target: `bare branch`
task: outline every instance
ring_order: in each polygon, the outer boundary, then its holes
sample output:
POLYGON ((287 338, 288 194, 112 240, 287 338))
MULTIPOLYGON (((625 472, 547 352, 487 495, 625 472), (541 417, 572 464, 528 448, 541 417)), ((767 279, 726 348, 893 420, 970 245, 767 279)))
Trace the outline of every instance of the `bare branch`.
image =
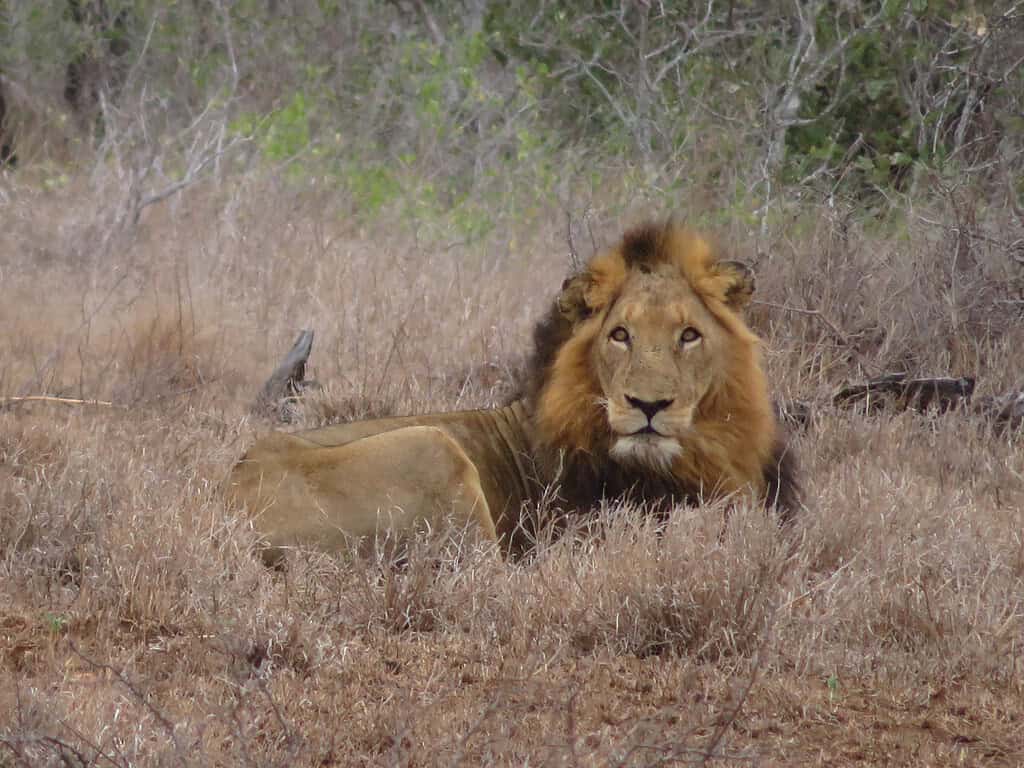
POLYGON ((143 210, 168 198, 195 184, 200 178, 204 170, 211 164, 219 160, 222 156, 243 143, 250 141, 250 137, 237 137, 228 142, 226 146, 222 146, 222 135, 219 131, 197 154, 194 163, 186 172, 183 178, 158 191, 154 191, 142 198, 133 206, 131 218, 133 224, 137 224, 143 210))
POLYGON ((422 17, 435 44, 439 47, 445 45, 445 37, 430 11, 422 0, 413 0, 413 3, 422 17))
POLYGON ((25 403, 38 402, 55 403, 67 405, 90 405, 121 408, 128 406, 107 401, 88 399, 81 399, 41 395, 32 395, 30 396, 22 396, 0 397, 0 408, 25 403))

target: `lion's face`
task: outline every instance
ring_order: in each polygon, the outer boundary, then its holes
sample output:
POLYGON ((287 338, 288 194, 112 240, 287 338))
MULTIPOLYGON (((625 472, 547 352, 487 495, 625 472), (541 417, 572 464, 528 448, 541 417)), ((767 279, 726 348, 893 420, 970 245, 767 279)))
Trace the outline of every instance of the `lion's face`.
POLYGON ((606 313, 592 348, 592 364, 601 392, 611 438, 609 453, 617 461, 667 469, 681 452, 686 433, 693 425, 696 409, 715 381, 722 377, 722 348, 730 343, 725 333, 674 265, 660 265, 646 272, 637 271, 628 277, 612 307, 606 313))
POLYGON ((536 395, 538 428, 546 444, 597 458, 604 455, 619 464, 731 487, 740 485, 743 477, 757 478, 771 451, 776 432, 765 380, 759 363, 758 340, 742 320, 741 311, 753 294, 753 274, 740 263, 717 260, 704 239, 671 225, 663 227, 651 226, 628 233, 620 246, 591 260, 584 270, 566 282, 548 321, 538 327, 537 343, 541 385, 536 395))

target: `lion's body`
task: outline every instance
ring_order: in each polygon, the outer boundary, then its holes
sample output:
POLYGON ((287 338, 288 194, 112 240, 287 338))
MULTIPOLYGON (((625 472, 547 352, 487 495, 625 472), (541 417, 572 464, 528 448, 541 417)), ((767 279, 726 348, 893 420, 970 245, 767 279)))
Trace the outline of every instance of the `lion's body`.
POLYGON ((518 526, 520 511, 535 499, 527 434, 528 422, 521 402, 503 408, 367 420, 289 434, 274 433, 257 442, 236 466, 231 479, 237 496, 256 516, 257 526, 268 546, 268 559, 276 559, 280 549, 301 544, 328 550, 342 549, 347 538, 367 538, 441 526, 477 526, 485 539, 500 538, 519 552, 526 546, 520 541, 526 530, 518 526))
POLYGON ((705 241, 679 228, 647 226, 628 233, 618 248, 594 258, 581 273, 568 280, 549 315, 537 326, 532 374, 523 399, 497 409, 370 420, 262 438, 236 466, 229 481, 235 497, 247 506, 272 555, 289 546, 311 546, 334 552, 353 539, 399 538, 418 528, 455 525, 500 542, 504 552, 517 556, 530 546, 538 501, 544 493, 565 511, 591 509, 603 499, 627 499, 662 511, 679 502, 749 493, 777 505, 785 518, 796 504, 796 489, 759 360, 759 342, 738 314, 754 289, 751 276, 737 264, 716 261, 705 241))

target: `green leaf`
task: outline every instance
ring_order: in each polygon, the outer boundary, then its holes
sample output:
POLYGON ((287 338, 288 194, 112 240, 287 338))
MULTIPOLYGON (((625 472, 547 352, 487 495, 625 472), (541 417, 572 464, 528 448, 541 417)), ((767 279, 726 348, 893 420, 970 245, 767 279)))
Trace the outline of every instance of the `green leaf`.
POLYGON ((865 84, 865 89, 869 99, 873 101, 877 100, 887 89, 888 85, 888 81, 884 80, 876 79, 874 80, 868 80, 865 84))
POLYGON ((885 0, 883 11, 884 16, 887 20, 892 21, 898 17, 904 5, 905 0, 885 0))
POLYGON ((858 169, 866 172, 874 170, 875 164, 871 157, 861 154, 854 162, 854 166, 858 169))
POLYGON ((67 618, 61 615, 49 613, 44 614, 44 621, 52 634, 60 634, 66 627, 68 622, 67 618))

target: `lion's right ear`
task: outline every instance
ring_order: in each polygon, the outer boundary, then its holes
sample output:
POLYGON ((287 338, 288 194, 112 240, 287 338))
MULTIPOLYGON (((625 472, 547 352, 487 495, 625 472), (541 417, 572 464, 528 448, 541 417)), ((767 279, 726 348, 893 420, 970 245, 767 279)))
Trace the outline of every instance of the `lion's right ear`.
POLYGON ((724 296, 726 304, 736 311, 740 310, 749 304, 755 289, 755 276, 752 268, 740 261, 719 261, 714 268, 714 272, 724 283, 724 296))
POLYGON ((563 283, 562 288, 556 300, 557 305, 560 313, 570 324, 575 325, 585 319, 591 314, 591 309, 586 302, 586 295, 591 283, 587 272, 581 272, 566 279, 563 283))

